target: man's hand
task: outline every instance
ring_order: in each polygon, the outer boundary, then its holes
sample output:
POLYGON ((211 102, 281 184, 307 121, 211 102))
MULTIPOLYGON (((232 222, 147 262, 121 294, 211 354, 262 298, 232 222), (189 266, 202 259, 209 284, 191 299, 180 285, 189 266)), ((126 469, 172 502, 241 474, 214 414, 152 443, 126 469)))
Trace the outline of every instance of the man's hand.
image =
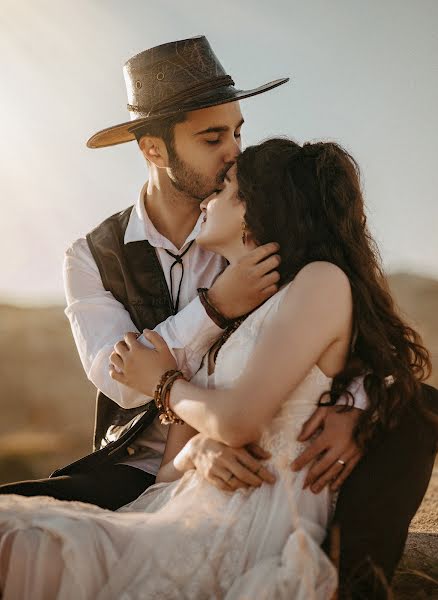
POLYGON ((335 406, 317 408, 313 414, 303 426, 298 441, 305 441, 312 437, 318 430, 322 430, 306 449, 292 464, 292 470, 298 471, 313 461, 305 479, 304 488, 309 486, 314 493, 318 493, 329 483, 332 491, 338 490, 357 464, 362 456, 362 452, 357 445, 353 438, 353 432, 362 410, 356 408, 343 412, 339 412, 339 407, 335 406))
MULTIPOLYGON (((242 488, 259 487, 263 482, 274 483, 276 478, 261 463, 271 455, 256 444, 250 444, 243 448, 231 448, 200 433, 191 438, 186 445, 187 453, 185 460, 190 459, 200 475, 221 490, 232 491, 242 488)), ((183 464, 181 470, 186 470, 183 464)), ((176 462, 175 467, 179 468, 176 462)))
POLYGON ((270 243, 258 247, 250 252, 235 264, 228 266, 216 280, 208 292, 208 297, 214 307, 226 318, 233 319, 252 311, 278 291, 277 284, 281 276, 276 270, 280 264, 279 247, 278 243, 270 243))

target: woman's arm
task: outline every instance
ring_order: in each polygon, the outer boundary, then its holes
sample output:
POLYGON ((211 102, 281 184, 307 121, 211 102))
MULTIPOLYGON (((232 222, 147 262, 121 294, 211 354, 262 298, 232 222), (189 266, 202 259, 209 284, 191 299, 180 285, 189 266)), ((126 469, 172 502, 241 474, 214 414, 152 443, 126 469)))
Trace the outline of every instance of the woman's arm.
MULTIPOLYGON (((352 301, 349 281, 344 272, 331 263, 315 262, 303 268, 286 291, 275 315, 263 331, 243 373, 231 389, 203 389, 181 380, 176 381, 171 390, 170 405, 177 415, 194 428, 212 438, 233 447, 240 447, 258 439, 262 430, 271 420, 278 410, 285 397, 301 382, 312 367, 320 361, 330 347, 337 342, 343 341, 346 348, 351 335, 352 313, 352 301)), ((111 372, 113 378, 150 396, 164 371, 176 367, 165 341, 153 331, 145 336, 156 346, 154 351, 140 346, 134 336, 125 337, 128 347, 120 356, 122 374, 111 372), (144 358, 148 361, 148 370, 142 368, 144 358)), ((334 371, 339 372, 339 364, 334 371)))
POLYGON ((317 262, 303 268, 288 289, 270 325, 263 331, 243 373, 231 390, 206 390, 198 388, 183 380, 176 381, 171 390, 170 405, 179 417, 209 436, 231 446, 238 447, 258 439, 262 430, 273 418, 284 399, 304 378, 308 372, 321 358, 333 343, 350 338, 352 318, 352 304, 351 291, 348 279, 341 269, 329 263, 317 262))
POLYGON ((188 453, 188 449, 186 445, 189 440, 198 433, 195 429, 186 424, 181 425, 175 424, 171 424, 169 428, 165 449, 161 465, 156 478, 156 483, 167 482, 173 481, 181 477, 188 470, 194 467, 188 453))

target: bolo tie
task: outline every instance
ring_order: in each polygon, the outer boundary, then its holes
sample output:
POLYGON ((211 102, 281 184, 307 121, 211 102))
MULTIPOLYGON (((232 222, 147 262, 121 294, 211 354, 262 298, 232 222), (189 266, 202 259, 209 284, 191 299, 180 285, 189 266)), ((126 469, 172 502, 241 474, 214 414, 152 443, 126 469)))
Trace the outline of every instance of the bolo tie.
POLYGON ((177 255, 173 253, 166 249, 165 250, 166 253, 171 256, 174 260, 170 268, 170 293, 173 306, 173 313, 175 314, 178 312, 180 296, 181 287, 184 274, 184 264, 182 259, 189 250, 195 240, 192 240, 187 247, 181 254, 177 255), (176 300, 174 303, 173 286, 173 281, 172 270, 177 264, 181 264, 182 271, 181 272, 181 278, 180 280, 176 300))

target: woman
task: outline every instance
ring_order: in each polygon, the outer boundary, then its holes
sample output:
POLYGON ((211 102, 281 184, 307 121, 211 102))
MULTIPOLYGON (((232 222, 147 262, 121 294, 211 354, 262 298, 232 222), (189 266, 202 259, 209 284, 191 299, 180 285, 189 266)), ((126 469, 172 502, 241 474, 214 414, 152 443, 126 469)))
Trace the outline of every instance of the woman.
MULTIPOLYGON (((210 351, 197 375, 190 383, 178 377, 172 355, 157 334, 147 334, 157 349, 148 351, 128 335, 126 349, 113 357, 113 378, 155 397, 172 424, 157 482, 135 501, 115 513, 87 505, 44 498, 5 497, 0 499, 1 583, 5 598, 228 598, 328 599, 336 589, 336 570, 320 548, 330 517, 333 500, 327 488, 317 496, 302 487, 307 470, 294 475, 287 465, 303 448, 295 438, 320 398, 334 403, 355 377, 363 374, 370 404, 360 417, 356 436, 365 445, 380 430, 393 425, 430 365, 417 334, 397 317, 367 229, 356 163, 342 148, 332 142, 300 145, 282 138, 246 149, 230 172, 225 189, 201 204, 206 217, 198 243, 220 253, 233 263, 255 246, 274 239, 281 247, 280 291, 224 335, 210 351), (271 454, 265 466, 275 474, 276 483, 232 492, 218 490, 192 470, 186 471, 184 445, 198 430, 233 447, 256 441, 271 454), (148 369, 141 369, 147 353, 148 369)), ((233 488, 231 472, 221 474, 227 490, 233 488)))

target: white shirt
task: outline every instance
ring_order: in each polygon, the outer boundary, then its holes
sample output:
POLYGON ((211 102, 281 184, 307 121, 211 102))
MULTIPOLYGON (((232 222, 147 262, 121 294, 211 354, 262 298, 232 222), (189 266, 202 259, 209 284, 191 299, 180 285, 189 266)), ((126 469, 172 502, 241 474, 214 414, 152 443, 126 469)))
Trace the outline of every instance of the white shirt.
MULTIPOLYGON (((67 304, 65 313, 69 319, 82 364, 88 377, 97 388, 123 408, 131 408, 143 405, 151 399, 115 381, 109 376, 109 358, 115 344, 129 331, 138 331, 124 306, 113 297, 103 286, 98 268, 85 238, 80 238, 66 250, 64 264, 64 282, 67 304)), ((210 287, 226 263, 219 255, 203 250, 194 242, 183 258, 184 272, 181 288, 178 314, 170 317, 154 329, 162 336, 175 356, 179 367, 189 378, 198 370, 203 356, 223 331, 208 317, 197 296, 197 287, 210 287)), ((145 239, 155 248, 170 291, 170 268, 175 260, 164 251, 169 250, 174 254, 182 254, 186 247, 198 235, 202 220, 201 214, 193 230, 179 250, 156 230, 145 210, 143 199, 146 188, 145 184, 130 215, 124 238, 124 244, 145 239)), ((158 471, 164 451, 168 428, 156 420, 136 441, 136 450, 141 447, 141 459, 131 459, 127 462, 154 474, 158 471)), ((181 276, 181 265, 177 264, 172 270, 174 297, 175 302, 181 276)), ((143 336, 138 339, 149 346, 143 336)))

